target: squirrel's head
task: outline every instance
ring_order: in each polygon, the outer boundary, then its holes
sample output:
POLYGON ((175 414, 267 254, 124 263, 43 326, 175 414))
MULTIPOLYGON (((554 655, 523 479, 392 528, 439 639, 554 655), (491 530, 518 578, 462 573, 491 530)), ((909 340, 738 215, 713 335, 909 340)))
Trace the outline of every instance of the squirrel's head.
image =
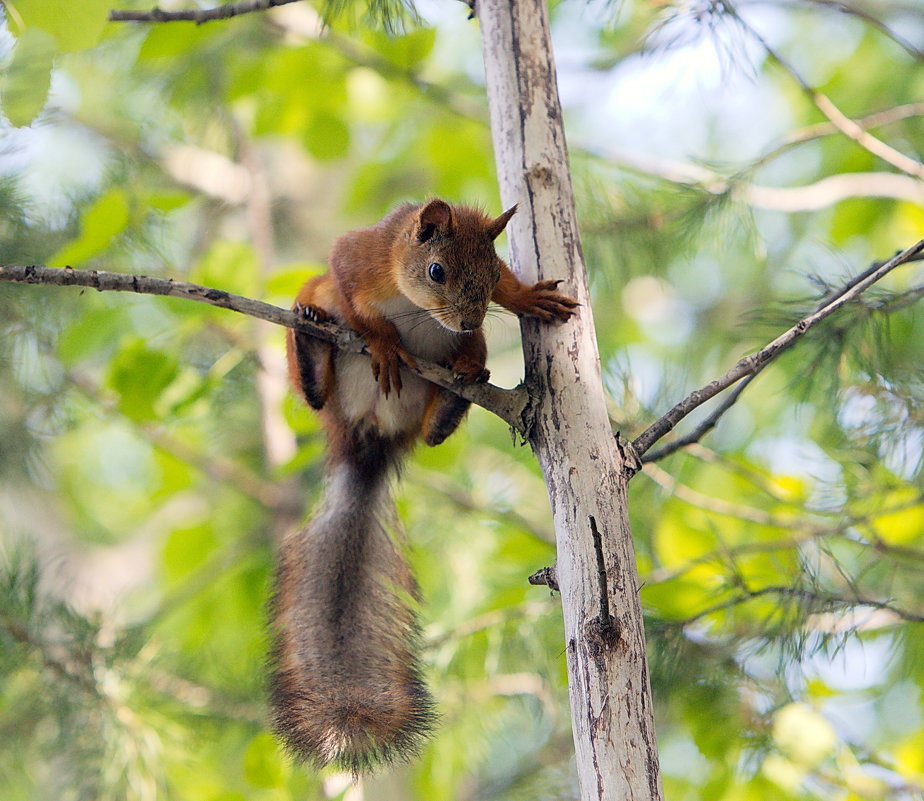
POLYGON ((516 205, 493 220, 475 208, 451 205, 435 198, 416 211, 406 229, 397 277, 401 292, 418 306, 428 311, 445 328, 458 332, 474 331, 480 327, 485 317, 491 297, 501 274, 501 262, 494 249, 494 241, 516 211, 516 205))

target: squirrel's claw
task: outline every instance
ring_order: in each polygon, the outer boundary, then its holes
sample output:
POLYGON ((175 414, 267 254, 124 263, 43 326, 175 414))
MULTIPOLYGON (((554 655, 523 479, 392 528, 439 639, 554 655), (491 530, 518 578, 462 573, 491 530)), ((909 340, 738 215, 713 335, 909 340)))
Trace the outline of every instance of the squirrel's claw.
POLYGON ((529 308, 523 314, 537 318, 545 322, 563 321, 569 319, 575 312, 576 307, 581 306, 576 300, 557 291, 556 288, 562 281, 559 279, 539 281, 528 289, 531 295, 529 308))
POLYGON ((458 359, 449 366, 452 371, 455 378, 464 384, 481 383, 487 382, 490 377, 490 372, 483 364, 467 357, 463 357, 458 359))
POLYGON ((323 323, 328 322, 332 319, 330 314, 325 310, 319 307, 309 304, 303 304, 296 300, 292 310, 298 315, 312 322, 319 323, 323 323))
POLYGON ((400 395, 402 384, 400 373, 402 363, 414 370, 417 366, 415 359, 408 351, 399 345, 390 345, 380 346, 369 343, 369 349, 372 360, 372 369, 374 378, 378 382, 381 393, 387 398, 393 389, 396 395, 400 395))

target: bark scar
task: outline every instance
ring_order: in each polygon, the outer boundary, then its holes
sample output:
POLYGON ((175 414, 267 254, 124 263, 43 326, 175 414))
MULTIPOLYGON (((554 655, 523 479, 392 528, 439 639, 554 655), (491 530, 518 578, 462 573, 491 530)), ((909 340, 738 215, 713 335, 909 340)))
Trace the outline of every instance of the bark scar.
POLYGON ((604 654, 618 643, 621 635, 619 623, 610 612, 608 582, 601 536, 594 516, 590 514, 589 519, 597 565, 598 588, 600 609, 599 615, 588 622, 585 627, 585 635, 590 656, 597 662, 602 664, 604 654))

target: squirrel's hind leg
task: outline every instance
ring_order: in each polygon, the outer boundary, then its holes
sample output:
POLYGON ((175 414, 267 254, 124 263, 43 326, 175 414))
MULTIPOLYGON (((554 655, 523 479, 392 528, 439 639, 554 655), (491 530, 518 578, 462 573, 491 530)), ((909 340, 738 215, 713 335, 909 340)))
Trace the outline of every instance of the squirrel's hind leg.
MULTIPOLYGON (((435 387, 425 409, 421 425, 421 434, 425 442, 431 446, 438 445, 456 430, 469 408, 470 402, 445 389, 435 387)), ((487 381, 490 375, 485 366, 487 355, 487 349, 483 333, 479 330, 469 334, 456 351, 449 363, 450 368, 461 382, 467 384, 487 381)))
MULTIPOLYGON (((317 410, 324 408, 334 384, 334 346, 304 333, 287 329, 287 356, 290 381, 311 407, 317 410)), ((325 275, 309 280, 302 288, 293 308, 296 312, 312 322, 325 322, 333 319, 332 315, 316 303, 322 300, 325 293, 325 275)))
POLYGON ((434 387, 433 393, 424 412, 421 428, 421 435, 428 446, 435 446, 441 444, 446 438, 456 430, 471 405, 469 401, 443 388, 434 387))

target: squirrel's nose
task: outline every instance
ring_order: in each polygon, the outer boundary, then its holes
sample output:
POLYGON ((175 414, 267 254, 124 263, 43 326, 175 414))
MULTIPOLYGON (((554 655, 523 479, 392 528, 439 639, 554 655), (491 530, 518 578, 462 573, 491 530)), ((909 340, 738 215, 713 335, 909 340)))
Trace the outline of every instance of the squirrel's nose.
POLYGON ((480 327, 480 321, 476 322, 476 321, 469 319, 462 319, 460 322, 461 329, 464 331, 474 331, 480 327))

